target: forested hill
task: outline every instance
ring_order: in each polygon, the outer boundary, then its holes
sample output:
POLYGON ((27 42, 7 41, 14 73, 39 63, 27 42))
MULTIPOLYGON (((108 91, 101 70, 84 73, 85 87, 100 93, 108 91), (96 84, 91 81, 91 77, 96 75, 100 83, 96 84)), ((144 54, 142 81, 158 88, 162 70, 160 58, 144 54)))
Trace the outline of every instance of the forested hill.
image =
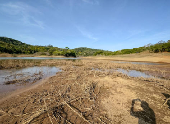
POLYGON ((4 37, 0 37, 0 53, 4 53, 17 54, 32 54, 39 53, 41 55, 56 55, 73 56, 92 56, 96 54, 96 53, 105 52, 109 52, 107 51, 106 51, 98 49, 94 49, 83 47, 72 49, 72 50, 67 47, 63 49, 63 48, 54 47, 51 45, 45 46, 41 46, 35 45, 37 46, 27 44, 17 40, 10 38, 4 37))
POLYGON ((101 53, 106 52, 110 52, 110 53, 113 51, 108 51, 99 49, 95 49, 84 47, 81 47, 73 49, 76 53, 77 55, 82 56, 90 56, 97 55, 97 53, 100 53, 103 52, 101 53))
POLYGON ((83 47, 72 49, 67 48, 69 47, 63 48, 54 47, 51 45, 45 46, 31 45, 24 43, 20 42, 22 41, 15 40, 11 38, 4 37, 0 37, 0 53, 20 54, 36 54, 38 53, 40 55, 56 55, 56 56, 60 55, 68 57, 71 56, 75 57, 78 56, 87 56, 106 55, 104 56, 113 55, 119 55, 124 54, 139 53, 147 50, 150 52, 155 52, 153 53, 162 52, 170 52, 170 40, 166 41, 168 42, 162 41, 157 42, 159 43, 153 44, 149 44, 142 47, 130 49, 124 49, 117 51, 112 52, 112 51, 101 50, 99 49, 94 49, 83 47))
POLYGON ((10 38, 4 37, 0 37, 0 41, 4 42, 8 44, 19 45, 29 45, 24 43, 23 43, 20 41, 10 38))
POLYGON ((167 41, 167 42, 160 40, 162 41, 157 42, 159 43, 153 44, 149 44, 142 47, 130 49, 124 49, 112 52, 113 51, 106 51, 97 49, 93 49, 82 47, 73 49, 75 50, 77 55, 87 56, 96 55, 94 56, 99 55, 103 55, 107 56, 112 55, 130 54, 135 53, 139 53, 145 51, 154 52, 152 53, 165 52, 170 52, 170 40, 167 41))
POLYGON ((99 51, 103 51, 104 53, 104 50, 96 49, 94 49, 83 47, 72 49, 72 50, 67 47, 63 49, 63 48, 54 47, 51 45, 46 46, 30 45, 14 39, 5 37, 0 37, 0 53, 4 53, 17 54, 33 54, 38 53, 40 55, 60 55, 69 56, 73 56, 75 57, 76 55, 81 56, 91 56, 95 54, 95 53, 99 51))
POLYGON ((52 45, 46 46, 35 46, 24 43, 23 43, 20 41, 10 38, 4 37, 0 37, 0 52, 3 53, 18 54, 33 54, 37 52, 52 52, 55 48, 55 50, 58 49, 59 49, 59 48, 51 46, 52 45))

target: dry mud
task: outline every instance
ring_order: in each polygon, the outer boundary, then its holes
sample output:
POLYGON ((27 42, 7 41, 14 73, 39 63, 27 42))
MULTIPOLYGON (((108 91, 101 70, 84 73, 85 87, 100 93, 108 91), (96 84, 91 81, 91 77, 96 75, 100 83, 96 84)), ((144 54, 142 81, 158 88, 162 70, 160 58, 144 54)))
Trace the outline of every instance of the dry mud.
MULTIPOLYGON (((35 124, 39 123, 48 124, 54 124, 58 123, 65 124, 75 123, 76 124, 97 123, 120 124, 135 124, 139 123, 156 124, 170 124, 170 100, 167 99, 170 98, 170 81, 167 79, 148 79, 140 77, 136 78, 127 76, 120 73, 111 71, 107 71, 107 69, 121 68, 132 69, 136 69, 140 67, 140 70, 147 71, 152 70, 156 70, 155 66, 145 65, 147 66, 134 66, 127 64, 116 64, 109 61, 100 60, 89 60, 75 61, 75 62, 63 60, 59 61, 51 60, 53 61, 44 61, 44 64, 49 65, 55 65, 62 68, 63 71, 58 73, 54 76, 46 80, 42 84, 22 92, 15 95, 8 96, 9 99, 1 100, 0 105, 0 123, 5 124, 11 123, 18 124, 22 123, 27 124, 35 124), (98 68, 104 70, 102 71, 92 70, 94 68, 98 68)), ((168 71, 166 75, 169 75, 168 71)))

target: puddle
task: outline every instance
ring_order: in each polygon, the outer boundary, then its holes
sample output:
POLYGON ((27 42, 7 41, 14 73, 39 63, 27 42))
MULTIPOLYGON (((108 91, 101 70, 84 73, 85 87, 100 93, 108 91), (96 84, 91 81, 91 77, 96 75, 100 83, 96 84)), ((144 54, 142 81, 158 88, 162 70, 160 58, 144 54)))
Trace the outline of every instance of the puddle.
POLYGON ((129 71, 120 68, 116 69, 108 69, 104 70, 96 68, 92 68, 92 70, 94 70, 104 72, 115 72, 116 71, 127 75, 131 77, 138 77, 151 78, 156 78, 154 76, 146 74, 146 73, 140 71, 132 70, 127 70, 129 71))
POLYGON ((46 66, 38 67, 34 66, 36 67, 29 67, 21 69, 12 69, 0 70, 0 93, 4 93, 9 92, 32 85, 38 83, 38 81, 39 81, 47 77, 49 77, 55 75, 56 73, 62 71, 59 68, 55 67, 48 67, 46 66))
POLYGON ((156 77, 143 73, 145 72, 142 72, 134 70, 128 70, 128 71, 120 68, 115 71, 117 71, 127 75, 131 77, 139 77, 150 78, 154 78, 156 77))
POLYGON ((147 65, 162 65, 159 63, 152 63, 140 62, 133 62, 121 61, 113 61, 111 62, 118 63, 123 63, 124 64, 125 63, 134 64, 147 65))
POLYGON ((74 59, 80 59, 78 58, 65 58, 51 57, 0 57, 0 60, 9 60, 13 59, 11 60, 16 59, 29 59, 38 60, 51 59, 63 59, 67 60, 74 59))

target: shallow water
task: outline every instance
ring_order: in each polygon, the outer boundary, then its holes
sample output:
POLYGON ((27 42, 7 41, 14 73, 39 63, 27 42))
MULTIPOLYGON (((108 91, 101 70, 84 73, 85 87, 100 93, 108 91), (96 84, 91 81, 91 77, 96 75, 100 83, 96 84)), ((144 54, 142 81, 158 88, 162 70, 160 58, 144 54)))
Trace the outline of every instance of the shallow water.
POLYGON ((29 86, 36 83, 37 82, 47 77, 49 77, 55 75, 56 73, 62 71, 59 68, 55 67, 49 67, 45 66, 39 67, 34 66, 36 67, 29 67, 21 69, 12 69, 0 70, 0 93, 10 92, 24 87, 29 86), (13 80, 17 80, 17 82, 13 84, 10 84, 6 85, 6 82, 12 82, 13 80))
POLYGON ((78 58, 65 58, 51 57, 0 57, 0 60, 8 60, 13 59, 11 60, 16 59, 29 59, 38 60, 51 59, 67 59, 65 60, 70 59, 68 60, 73 59, 80 59, 78 58))
POLYGON ((128 70, 128 71, 120 68, 115 71, 117 71, 127 75, 131 77, 139 77, 150 78, 154 78, 156 77, 143 73, 145 72, 142 72, 134 70, 128 70))
POLYGON ((156 78, 154 76, 146 74, 146 73, 140 71, 132 70, 127 70, 129 71, 120 68, 116 69, 108 69, 104 70, 96 68, 92 68, 92 70, 100 71, 103 72, 101 71, 108 72, 115 72, 116 71, 127 75, 131 77, 138 77, 151 78, 156 78))
POLYGON ((147 65, 162 65, 159 63, 152 63, 140 62, 134 62, 122 61, 113 61, 111 62, 118 63, 123 63, 124 64, 125 63, 134 64, 147 65))

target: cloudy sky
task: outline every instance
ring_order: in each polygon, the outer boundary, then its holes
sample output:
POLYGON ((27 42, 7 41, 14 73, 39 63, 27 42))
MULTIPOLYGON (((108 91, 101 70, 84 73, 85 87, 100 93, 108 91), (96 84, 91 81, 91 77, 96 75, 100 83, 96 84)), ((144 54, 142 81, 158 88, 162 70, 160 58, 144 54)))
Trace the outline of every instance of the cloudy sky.
POLYGON ((161 40, 166 41, 170 39, 170 0, 0 0, 0 36, 4 36, 19 40, 26 43, 34 45, 48 45, 50 44, 62 48, 66 47, 73 48, 82 47, 97 48, 101 49, 114 51, 116 50, 125 49, 143 46, 149 43, 156 43, 161 40))

